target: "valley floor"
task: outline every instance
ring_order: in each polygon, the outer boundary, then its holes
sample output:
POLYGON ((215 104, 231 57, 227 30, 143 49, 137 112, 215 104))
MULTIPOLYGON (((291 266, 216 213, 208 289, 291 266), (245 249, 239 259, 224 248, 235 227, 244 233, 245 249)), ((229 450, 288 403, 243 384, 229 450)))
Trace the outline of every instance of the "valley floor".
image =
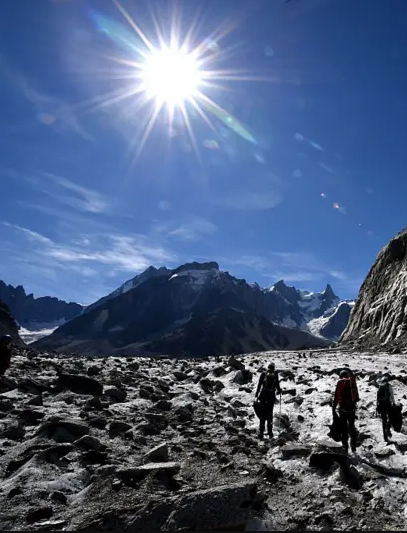
POLYGON ((388 446, 383 440, 380 419, 375 417, 376 380, 383 372, 390 372, 396 399, 407 407, 407 377, 405 359, 400 355, 330 352, 278 352, 250 354, 235 358, 223 357, 194 360, 103 358, 83 358, 31 353, 29 349, 15 356, 10 371, 0 381, 0 529, 7 531, 61 530, 215 530, 237 526, 252 530, 406 530, 407 428, 396 434, 388 446), (358 382, 360 397, 357 425, 360 444, 356 453, 344 459, 340 446, 327 437, 331 420, 331 401, 339 371, 346 364, 359 373, 358 382), (273 360, 280 371, 283 391, 282 403, 275 408, 275 440, 261 442, 257 437, 258 424, 251 405, 260 370, 273 360), (243 362, 246 371, 238 370, 243 362))

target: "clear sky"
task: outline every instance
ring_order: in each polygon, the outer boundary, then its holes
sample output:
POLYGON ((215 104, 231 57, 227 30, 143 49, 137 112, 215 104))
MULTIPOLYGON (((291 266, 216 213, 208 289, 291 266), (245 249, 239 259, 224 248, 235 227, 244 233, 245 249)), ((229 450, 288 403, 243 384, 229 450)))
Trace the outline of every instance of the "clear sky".
MULTIPOLYGON (((0 128, 2 139, 0 146, 0 279, 13 285, 22 284, 37 296, 49 295, 88 304, 151 265, 174 267, 189 260, 214 260, 235 276, 267 287, 281 278, 301 289, 320 290, 329 282, 340 297, 354 297, 381 247, 406 225, 407 206, 407 0, 189 0, 180 2, 122 0, 133 26, 111 0, 15 0, 2 3, 0 22, 0 128), (160 48, 159 32, 168 44, 171 25, 181 41, 189 34, 188 51, 197 50, 205 77, 198 88, 205 96, 177 105, 171 122, 169 105, 165 104, 154 118, 158 97, 139 90, 149 48, 134 28, 137 24, 155 49, 160 48), (144 143, 151 117, 152 131, 144 143)), ((160 73, 161 92, 175 86, 181 77, 168 60, 160 73)))

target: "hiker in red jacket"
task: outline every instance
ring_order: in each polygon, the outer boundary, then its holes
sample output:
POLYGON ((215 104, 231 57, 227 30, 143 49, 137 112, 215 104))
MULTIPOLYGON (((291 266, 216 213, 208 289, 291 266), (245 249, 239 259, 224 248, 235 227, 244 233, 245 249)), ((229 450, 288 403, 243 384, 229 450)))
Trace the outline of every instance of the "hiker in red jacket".
POLYGON ((0 376, 4 374, 6 370, 10 367, 11 356, 12 352, 11 343, 11 335, 2 335, 0 338, 0 376))
POLYGON ((356 451, 357 432, 355 427, 356 409, 356 405, 359 400, 359 396, 355 376, 350 370, 345 369, 340 372, 340 378, 337 384, 335 394, 333 407, 334 413, 338 405, 339 407, 339 415, 341 424, 342 440, 343 447, 348 451, 348 438, 350 435, 351 447, 352 452, 356 451))

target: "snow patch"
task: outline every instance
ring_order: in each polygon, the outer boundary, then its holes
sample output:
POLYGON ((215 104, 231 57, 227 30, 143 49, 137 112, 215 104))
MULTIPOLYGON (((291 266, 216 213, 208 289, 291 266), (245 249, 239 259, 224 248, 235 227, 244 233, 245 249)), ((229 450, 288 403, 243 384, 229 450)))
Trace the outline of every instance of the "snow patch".
POLYGON ((58 326, 49 328, 41 329, 37 331, 32 331, 27 329, 21 326, 19 330, 19 335, 26 344, 30 344, 36 342, 42 338, 50 335, 56 330, 58 326))

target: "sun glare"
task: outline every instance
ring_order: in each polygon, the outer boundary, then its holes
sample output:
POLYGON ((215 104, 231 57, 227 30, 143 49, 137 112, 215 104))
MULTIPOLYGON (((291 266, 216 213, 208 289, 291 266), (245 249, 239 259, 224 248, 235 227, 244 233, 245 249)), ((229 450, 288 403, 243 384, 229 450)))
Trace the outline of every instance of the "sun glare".
POLYGON ((186 100, 193 98, 196 95, 201 79, 198 62, 192 55, 187 53, 181 49, 171 49, 164 47, 159 50, 153 50, 150 55, 146 57, 141 76, 143 81, 145 92, 149 98, 157 98, 160 102, 170 104, 181 104, 186 100))
POLYGON ((130 143, 129 149, 137 147, 135 158, 140 154, 158 120, 168 125, 168 136, 172 138, 184 130, 189 139, 189 144, 194 150, 199 160, 198 146, 194 132, 194 121, 201 120, 209 127, 215 136, 219 139, 219 121, 230 130, 252 144, 259 144, 255 138, 241 122, 206 94, 208 88, 219 91, 227 89, 223 82, 242 81, 254 81, 258 78, 245 74, 246 71, 216 68, 216 64, 230 59, 232 51, 237 45, 221 48, 220 42, 235 28, 235 22, 227 21, 202 40, 196 43, 194 34, 198 21, 198 13, 183 36, 180 31, 181 13, 175 9, 168 27, 169 32, 167 44, 164 38, 164 28, 161 28, 156 16, 152 13, 153 24, 155 29, 154 40, 159 46, 153 44, 139 25, 122 6, 119 0, 112 0, 130 28, 126 27, 98 12, 92 12, 92 17, 100 31, 107 35, 127 57, 106 56, 121 67, 113 70, 112 75, 127 82, 124 87, 120 87, 107 94, 99 95, 90 102, 92 107, 116 106, 121 102, 127 101, 128 108, 125 116, 138 113, 146 108, 145 116, 135 122, 135 133, 130 143))

